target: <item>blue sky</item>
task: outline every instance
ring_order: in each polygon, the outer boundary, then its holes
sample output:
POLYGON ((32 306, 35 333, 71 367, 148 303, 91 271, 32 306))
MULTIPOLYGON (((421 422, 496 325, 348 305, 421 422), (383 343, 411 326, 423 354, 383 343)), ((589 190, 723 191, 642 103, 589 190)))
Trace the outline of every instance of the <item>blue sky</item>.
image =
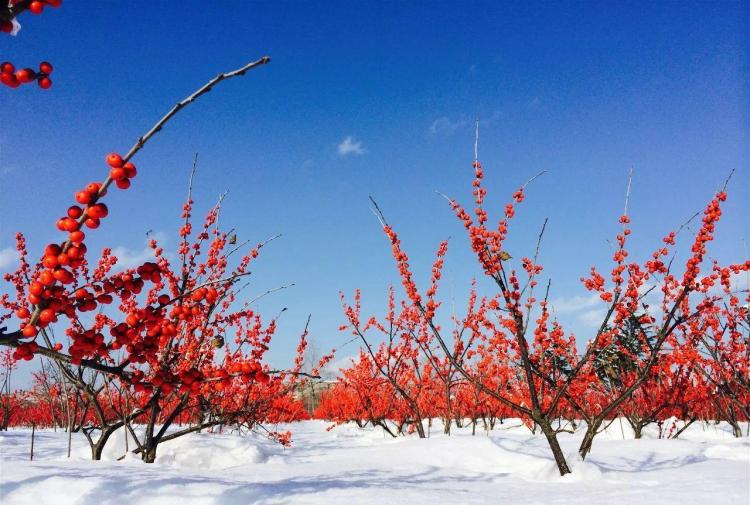
MULTIPOLYGON (((629 167, 635 170, 632 195, 633 253, 640 259, 658 245, 662 236, 704 205, 732 168, 737 169, 713 254, 722 261, 743 260, 750 210, 748 163, 748 5, 738 2, 510 3, 212 2, 98 2, 78 1, 35 17, 25 13, 20 36, 0 38, 0 58, 32 67, 45 58, 55 65, 52 90, 0 88, 3 119, 0 134, 0 268, 9 269, 7 250, 17 229, 27 232, 32 252, 58 237, 53 222, 71 202, 75 189, 106 174, 103 158, 108 151, 126 151, 168 108, 215 74, 268 54, 272 64, 223 85, 179 115, 136 157, 139 173, 132 190, 108 195, 111 213, 91 245, 111 244, 132 260, 143 253, 146 232, 153 229, 173 247, 192 154, 200 155, 196 194, 199 209, 208 209, 221 191, 230 190, 222 220, 237 226, 239 237, 257 240, 282 232, 257 265, 253 295, 292 281, 297 286, 262 301, 261 308, 270 315, 287 306, 271 357, 277 365, 289 363, 307 313, 312 313, 312 336, 322 352, 349 339, 336 330, 343 320, 337 293, 363 288, 366 311, 382 311, 388 286, 397 281, 388 245, 367 203, 371 193, 399 232, 423 284, 439 240, 452 236, 443 292, 462 306, 471 278, 480 274, 459 224, 434 189, 469 202, 474 118, 482 118, 480 156, 487 171, 488 201, 498 211, 518 185, 543 168, 549 172, 534 183, 514 225, 508 249, 516 256, 531 255, 542 220, 550 217, 541 256, 563 324, 584 338, 599 307, 589 303, 578 280, 593 263, 609 271, 610 239, 616 234, 629 167)), ((357 348, 349 344, 338 357, 354 354, 357 348)))

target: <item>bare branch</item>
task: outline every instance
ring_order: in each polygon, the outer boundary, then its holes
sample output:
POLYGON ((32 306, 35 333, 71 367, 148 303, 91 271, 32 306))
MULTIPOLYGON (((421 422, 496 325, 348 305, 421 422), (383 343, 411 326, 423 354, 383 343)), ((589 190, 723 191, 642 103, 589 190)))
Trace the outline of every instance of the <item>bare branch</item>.
POLYGON ((368 196, 374 207, 371 209, 376 216, 383 227, 388 226, 387 222, 383 213, 377 203, 371 195, 368 196))

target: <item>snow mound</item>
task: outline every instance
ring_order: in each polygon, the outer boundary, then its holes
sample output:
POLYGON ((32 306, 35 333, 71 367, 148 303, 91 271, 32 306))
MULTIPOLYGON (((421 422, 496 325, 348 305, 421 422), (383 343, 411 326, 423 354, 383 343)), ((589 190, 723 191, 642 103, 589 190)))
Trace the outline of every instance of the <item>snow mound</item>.
POLYGON ((160 444, 157 453, 156 463, 159 464, 194 470, 220 470, 252 464, 264 463, 268 460, 270 447, 263 443, 254 436, 225 435, 204 433, 205 434, 191 434, 160 444))
MULTIPOLYGON (((265 463, 277 447, 255 435, 241 436, 234 434, 193 433, 159 444, 155 464, 190 470, 222 470, 243 465, 265 463)), ((124 429, 119 429, 111 435, 102 453, 102 461, 140 461, 140 456, 131 452, 138 446, 128 433, 127 447, 125 440, 126 433, 124 429)), ((77 445, 72 454, 74 460, 91 460, 91 453, 88 445, 77 445)), ((143 433, 138 433, 140 438, 143 433)))
POLYGON ((48 477, 39 477, 33 485, 22 485, 8 493, 0 493, 4 503, 15 505, 37 505, 45 501, 39 497, 46 497, 46 502, 51 503, 73 505, 81 505, 89 503, 85 496, 98 487, 100 483, 92 479, 78 479, 74 480, 66 476, 52 476, 48 477))
POLYGON ((707 448, 704 453, 707 458, 714 459, 721 459, 750 462, 750 445, 746 443, 731 445, 717 445, 707 448))

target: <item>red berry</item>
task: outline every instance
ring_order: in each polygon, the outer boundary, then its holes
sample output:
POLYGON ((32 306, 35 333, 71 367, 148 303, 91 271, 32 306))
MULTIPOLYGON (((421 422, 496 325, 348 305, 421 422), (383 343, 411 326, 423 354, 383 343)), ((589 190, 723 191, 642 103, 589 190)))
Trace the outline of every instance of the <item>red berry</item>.
POLYGON ((0 31, 5 33, 9 33, 12 32, 13 28, 13 24, 9 21, 3 21, 1 22, 0 23, 0 31))
POLYGON ((79 229, 80 225, 76 220, 69 217, 65 217, 58 221, 58 228, 62 231, 66 231, 71 232, 79 229))
POLYGON ((130 180, 126 178, 124 179, 116 180, 115 182, 116 186, 120 189, 128 189, 131 185, 130 180))
POLYGON ((12 88, 16 88, 20 85, 14 73, 0 73, 0 81, 4 84, 12 88))
POLYGON ((86 250, 84 244, 80 244, 82 245, 70 247, 67 251, 67 255, 74 260, 81 259, 84 257, 86 250))
POLYGON ((40 273, 38 277, 38 281, 44 286, 48 286, 54 284, 55 280, 55 276, 53 274, 50 270, 45 270, 40 273))
POLYGON ((38 80, 38 86, 43 89, 48 89, 51 87, 52 83, 51 79, 47 77, 43 77, 38 80))
POLYGON ((88 228, 95 229, 99 227, 100 223, 99 219, 93 218, 89 218, 85 220, 85 224, 88 228))
POLYGON ((67 213, 70 218, 77 219, 83 214, 82 208, 76 205, 72 205, 74 206, 69 207, 67 213))
POLYGON ((127 178, 127 174, 124 168, 120 167, 115 167, 110 170, 110 177, 114 180, 116 181, 127 178))
POLYGON ((72 282, 74 278, 71 272, 63 268, 59 268, 54 271, 54 278, 59 281, 65 284, 72 282))
POLYGON ((19 308, 15 313, 17 317, 21 319, 25 319, 29 317, 30 313, 28 309, 26 308, 19 308))
POLYGON ((37 332, 38 331, 36 327, 32 325, 27 325, 23 328, 22 332, 23 336, 29 338, 36 336, 37 332))
POLYGON ((48 323, 53 322, 57 319, 54 311, 48 308, 41 310, 39 317, 39 320, 44 323, 48 323))
POLYGON ((87 215, 89 218, 100 219, 106 217, 108 214, 108 209, 106 205, 102 203, 98 203, 91 206, 87 208, 87 215))
POLYGON ((40 63, 39 68, 41 73, 48 74, 52 73, 53 69, 53 66, 48 62, 44 61, 40 63))
POLYGON ((45 4, 41 1, 37 0, 31 2, 29 6, 29 10, 34 14, 38 15, 42 13, 44 9, 45 4))
POLYGON ((92 182, 87 185, 85 189, 89 192, 95 195, 98 194, 98 193, 102 186, 102 184, 97 182, 92 182))
POLYGON ((30 283, 29 288, 29 293, 38 296, 42 294, 44 290, 44 287, 42 283, 37 281, 34 281, 30 283))
POLYGON ((29 68, 25 68, 15 72, 15 76, 18 81, 22 83, 26 83, 30 82, 36 78, 36 74, 33 70, 29 68))
POLYGON ((49 256, 45 256, 42 262, 45 267, 48 268, 52 269, 58 266, 58 264, 57 255, 51 255, 49 256))
POLYGON ((70 232, 69 239, 71 242, 75 242, 80 243, 81 241, 82 243, 85 238, 85 233, 79 230, 74 231, 70 232))
POLYGON ((58 255, 62 252, 62 248, 57 244, 53 243, 52 244, 48 244, 45 248, 45 256, 58 255))
POLYGON ((84 190, 85 191, 80 191, 76 193, 75 198, 78 203, 83 204, 88 204, 92 202, 93 198, 92 194, 88 191, 84 190))
POLYGON ((13 64, 9 62, 3 62, 0 66, 0 73, 11 74, 15 72, 15 68, 13 64))
POLYGON ((106 158, 106 162, 111 166, 109 167, 117 168, 122 167, 124 162, 122 158, 119 154, 115 153, 110 153, 106 158))
POLYGON ((125 169, 127 177, 129 178, 133 178, 137 175, 137 171, 136 166, 132 163, 128 162, 122 167, 125 169))

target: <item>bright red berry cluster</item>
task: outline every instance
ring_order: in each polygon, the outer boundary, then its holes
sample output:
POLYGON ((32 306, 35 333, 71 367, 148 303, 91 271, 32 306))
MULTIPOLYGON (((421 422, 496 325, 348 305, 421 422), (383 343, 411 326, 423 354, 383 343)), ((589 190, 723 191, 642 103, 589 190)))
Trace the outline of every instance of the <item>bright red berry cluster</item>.
POLYGON ((7 86, 12 88, 16 88, 23 84, 27 84, 36 81, 41 89, 50 89, 52 82, 49 76, 53 70, 52 64, 43 61, 39 65, 39 70, 35 71, 30 68, 16 69, 12 63, 8 62, 3 62, 0 66, 0 81, 7 86))
MULTIPOLYGON (((84 265, 87 248, 84 242, 85 234, 81 229, 84 225, 91 229, 99 228, 101 220, 108 215, 108 207, 99 201, 106 193, 107 186, 113 179, 120 189, 130 187, 130 179, 137 174, 136 167, 131 163, 125 163, 120 155, 112 153, 106 159, 110 169, 110 179, 103 183, 93 182, 74 195, 78 204, 69 207, 66 215, 57 220, 57 229, 68 233, 67 240, 61 244, 52 243, 46 246, 42 260, 43 268, 38 271, 29 286, 27 300, 37 308, 33 314, 26 308, 19 309, 15 314, 24 321, 22 332, 25 337, 34 338, 40 329, 57 321, 57 316, 63 314, 74 319, 76 311, 85 312, 95 310, 98 304, 108 304, 113 302, 112 292, 121 296, 125 293, 139 293, 143 287, 144 279, 154 282, 161 281, 158 265, 148 262, 139 268, 138 277, 127 273, 110 281, 91 285, 93 292, 81 287, 70 295, 63 286, 72 283, 76 280, 75 270, 84 265)), ((80 333, 71 338, 76 342, 71 352, 77 358, 106 351, 96 341, 95 335, 80 333)), ((21 350, 19 357, 33 356, 34 349, 21 350)))
MULTIPOLYGON (((35 0, 29 3, 29 11, 36 15, 41 14, 46 6, 48 6, 56 8, 60 6, 63 0, 35 0)), ((20 4, 20 1, 15 2, 20 4)))
MULTIPOLYGON (((36 15, 41 14, 47 6, 59 7, 63 0, 9 0, 4 2, 4 5, 0 5, 0 31, 14 36, 20 25, 15 21, 17 16, 27 10, 36 15)), ((11 62, 5 62, 0 65, 0 82, 12 88, 17 88, 21 85, 36 81, 41 89, 49 89, 53 83, 49 77, 53 70, 52 65, 46 61, 40 63, 38 72, 28 68, 22 68, 17 70, 11 62)))
POLYGON ((27 10, 36 15, 42 14, 46 6, 57 8, 62 4, 62 0, 9 0, 3 8, 4 12, 0 11, 0 32, 8 33, 12 33, 14 28, 13 19, 20 14, 27 10))

